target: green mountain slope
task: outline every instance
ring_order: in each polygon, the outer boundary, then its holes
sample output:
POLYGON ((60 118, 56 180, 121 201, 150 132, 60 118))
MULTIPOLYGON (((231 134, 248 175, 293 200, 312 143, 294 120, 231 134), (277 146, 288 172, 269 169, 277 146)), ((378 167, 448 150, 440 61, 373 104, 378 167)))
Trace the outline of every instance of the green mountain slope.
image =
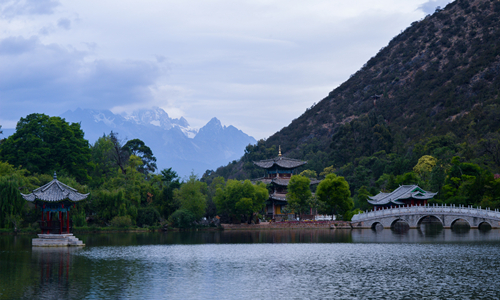
POLYGON ((363 185, 381 188, 376 182, 384 173, 396 176, 411 171, 422 155, 433 155, 443 164, 449 164, 452 156, 462 156, 462 160, 477 163, 495 173, 500 173, 500 136, 500 0, 458 0, 420 21, 414 23, 403 32, 394 38, 357 72, 316 105, 312 107, 282 130, 254 146, 249 146, 241 160, 204 175, 207 180, 218 175, 230 178, 253 178, 263 175, 253 166, 252 161, 276 156, 279 144, 287 157, 309 160, 306 168, 319 172, 332 164, 339 174, 346 176, 353 190, 363 185))

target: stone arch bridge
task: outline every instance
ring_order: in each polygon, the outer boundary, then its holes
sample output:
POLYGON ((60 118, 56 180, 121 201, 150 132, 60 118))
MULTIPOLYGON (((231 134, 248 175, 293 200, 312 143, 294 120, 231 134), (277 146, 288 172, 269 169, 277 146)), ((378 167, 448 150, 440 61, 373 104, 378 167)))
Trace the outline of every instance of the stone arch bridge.
POLYGON ((425 217, 434 217, 440 221, 444 228, 451 228, 457 220, 463 220, 467 222, 471 228, 478 228, 483 224, 488 224, 493 228, 500 228, 500 211, 494 210, 460 206, 451 206, 427 205, 425 206, 415 206, 390 208, 361 213, 353 216, 351 222, 352 228, 374 228, 377 224, 381 224, 385 228, 390 228, 398 221, 404 221, 412 228, 418 228, 425 217))

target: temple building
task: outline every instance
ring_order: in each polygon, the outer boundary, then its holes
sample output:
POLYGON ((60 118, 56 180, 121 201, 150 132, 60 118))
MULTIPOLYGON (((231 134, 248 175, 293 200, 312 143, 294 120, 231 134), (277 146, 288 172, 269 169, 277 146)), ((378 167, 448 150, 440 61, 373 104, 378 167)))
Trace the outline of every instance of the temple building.
POLYGON ((35 204, 35 208, 40 210, 41 214, 41 218, 39 222, 41 231, 38 239, 33 239, 32 246, 83 246, 83 243, 72 235, 72 223, 70 220, 70 209, 74 207, 76 202, 86 199, 89 194, 80 194, 77 190, 66 185, 57 180, 56 174, 54 171, 54 179, 50 182, 34 190, 29 194, 21 194, 24 199, 35 204))
POLYGON ((433 193, 422 189, 417 185, 401 185, 391 193, 387 193, 381 192, 374 196, 369 196, 368 202, 374 206, 373 209, 376 210, 393 207, 404 206, 419 206, 426 205, 428 200, 433 198, 437 193, 433 193))
MULTIPOLYGON (((288 184, 292 175, 297 175, 297 168, 306 164, 308 162, 281 156, 281 149, 280 147, 278 157, 272 159, 257 161, 259 162, 252 162, 259 167, 265 169, 265 176, 256 180, 272 185, 272 190, 270 193, 270 197, 266 202, 265 215, 273 219, 280 219, 284 217, 283 208, 287 205, 287 201, 286 197, 288 184)), ((320 182, 318 181, 311 181, 311 185, 320 182)))

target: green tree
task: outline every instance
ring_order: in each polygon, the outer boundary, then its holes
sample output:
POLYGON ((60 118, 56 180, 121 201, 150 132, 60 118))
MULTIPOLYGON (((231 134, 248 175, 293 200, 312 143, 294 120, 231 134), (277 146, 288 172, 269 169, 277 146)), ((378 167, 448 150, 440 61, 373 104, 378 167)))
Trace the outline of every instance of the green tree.
POLYGON ((361 211, 365 211, 371 209, 372 206, 368 203, 369 196, 372 196, 366 187, 367 186, 361 186, 358 190, 356 195, 354 198, 354 207, 360 209, 361 211))
POLYGON ((88 141, 84 139, 84 134, 78 123, 69 124, 63 119, 59 117, 52 117, 42 114, 30 114, 25 118, 21 118, 16 127, 16 132, 5 140, 0 146, 0 156, 6 161, 15 166, 21 166, 31 172, 36 173, 51 173, 56 170, 60 173, 66 173, 82 182, 89 180, 88 171, 91 167, 91 153, 88 141))
POLYGON ((207 187, 206 183, 202 182, 198 180, 196 175, 191 174, 188 181, 181 186, 180 189, 174 191, 174 197, 180 204, 180 208, 188 211, 194 216, 195 220, 200 220, 204 216, 206 207, 206 199, 207 187))
MULTIPOLYGON (((19 220, 26 201, 21 197, 19 190, 20 187, 18 178, 14 176, 5 175, 0 177, 0 228, 3 227, 9 228, 11 221, 15 221, 19 220)), ((16 227, 20 226, 17 223, 12 225, 16 227)))
POLYGON ((217 188, 217 191, 215 195, 215 201, 217 208, 218 214, 224 214, 239 218, 242 214, 249 224, 254 213, 261 211, 264 207, 265 202, 268 198, 269 194, 265 184, 260 182, 254 186, 249 180, 242 181, 234 180, 228 180, 225 186, 217 188))
POLYGON ((92 179, 90 185, 95 188, 103 184, 106 180, 108 178, 112 176, 116 173, 117 167, 113 158, 114 145, 109 135, 102 135, 91 147, 91 158, 93 166, 93 169, 90 174, 92 179))
POLYGON ((174 198, 174 190, 178 189, 181 185, 179 177, 177 173, 172 168, 168 168, 161 171, 161 178, 162 186, 160 195, 154 199, 155 206, 159 209, 160 213, 163 217, 167 218, 177 210, 180 208, 180 204, 176 198, 174 198))
POLYGON ((432 156, 428 155, 423 155, 418 161, 417 165, 414 166, 413 171, 420 176, 423 180, 427 180, 428 177, 434 167, 437 163, 437 159, 432 156))
POLYGON ((207 200, 207 207, 205 215, 208 218, 212 218, 216 216, 217 212, 217 210, 215 202, 215 195, 216 193, 218 188, 222 188, 225 186, 225 182, 224 177, 220 176, 213 179, 208 187, 207 200))
POLYGON ((317 178, 317 174, 316 171, 312 170, 305 170, 303 171, 298 175, 300 175, 311 179, 315 179, 317 178))
POLYGON ((333 216, 334 215, 342 215, 353 207, 353 202, 350 197, 351 193, 347 181, 342 177, 333 173, 327 175, 325 179, 320 182, 317 188, 316 193, 318 199, 324 203, 326 211, 333 216))
POLYGON ((312 195, 310 188, 310 180, 306 177, 299 175, 293 175, 291 178, 287 187, 288 192, 286 197, 291 210, 299 214, 299 216, 310 208, 310 199, 312 195))
POLYGON ((138 169, 138 171, 146 175, 149 173, 153 173, 157 168, 156 162, 156 158, 153 154, 152 150, 147 146, 145 144, 142 140, 138 139, 129 140, 123 147, 123 150, 127 151, 131 155, 135 155, 142 159, 143 164, 138 169))

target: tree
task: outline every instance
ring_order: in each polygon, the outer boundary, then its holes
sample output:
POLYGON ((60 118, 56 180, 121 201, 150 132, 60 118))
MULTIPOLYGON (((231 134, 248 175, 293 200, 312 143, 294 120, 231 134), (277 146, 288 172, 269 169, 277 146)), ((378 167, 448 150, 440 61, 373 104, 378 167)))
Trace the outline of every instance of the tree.
POLYGON ((369 196, 371 196, 370 192, 367 190, 366 186, 361 186, 358 190, 354 200, 355 207, 360 209, 362 211, 369 210, 371 207, 367 200, 368 200, 369 196))
POLYGON ((89 180, 88 169, 91 169, 91 154, 88 141, 84 139, 84 134, 78 123, 69 124, 63 119, 59 117, 50 117, 44 114, 30 114, 25 118, 21 118, 16 127, 16 132, 5 140, 0 146, 0 156, 14 166, 21 166, 34 173, 51 173, 55 171, 73 176, 82 182, 89 180))
POLYGON ((334 172, 335 170, 334 166, 332 165, 333 166, 325 167, 324 169, 320 174, 320 176, 325 176, 334 172))
POLYGON ((202 218, 205 212, 206 206, 206 197, 207 187, 206 183, 202 182, 198 180, 196 175, 191 174, 188 181, 181 186, 180 189, 174 191, 174 197, 180 204, 180 208, 189 211, 194 217, 196 221, 202 218))
POLYGON ((118 133, 114 133, 112 130, 110 134, 110 139, 113 145, 112 158, 115 163, 121 170, 123 174, 126 174, 126 165, 129 158, 130 154, 122 145, 122 141, 118 138, 118 133))
POLYGON ((249 180, 242 181, 234 180, 228 180, 225 186, 217 188, 217 191, 215 195, 215 201, 217 208, 218 214, 225 214, 239 218, 242 214, 249 224, 254 213, 260 211, 264 208, 265 201, 268 199, 269 195, 265 183, 260 182, 254 186, 249 180))
POLYGON ((109 135, 102 135, 91 147, 91 156, 93 167, 91 174, 92 179, 91 184, 94 188, 95 187, 102 185, 106 179, 112 176, 116 173, 117 167, 116 162, 115 164, 113 153, 114 149, 114 145, 109 135))
POLYGON ((134 139, 129 141, 123 146, 123 150, 128 152, 130 156, 131 155, 135 155, 141 158, 143 165, 139 167, 138 171, 146 175, 149 173, 153 173, 157 168, 155 155, 154 157, 152 150, 147 146, 145 144, 142 140, 138 139, 134 139))
POLYGON ((174 190, 178 189, 181 185, 178 174, 172 168, 168 168, 161 171, 161 179, 163 187, 162 186, 160 197, 155 197, 155 204, 159 209, 161 215, 167 218, 177 210, 180 208, 180 203, 174 197, 174 190))
POLYGON ((207 200, 207 207, 205 215, 208 218, 212 218, 216 216, 217 210, 214 198, 218 188, 222 188, 225 186, 225 182, 224 177, 220 176, 213 179, 208 187, 207 200))
POLYGON ((432 156, 428 155, 424 155, 419 159, 417 164, 413 169, 414 172, 419 175, 422 179, 426 180, 429 174, 437 163, 437 159, 432 156))
POLYGON ((317 174, 316 171, 312 170, 305 170, 303 171, 298 175, 300 175, 311 179, 315 179, 317 178, 317 174))
POLYGON ((353 202, 350 197, 351 193, 350 192, 349 185, 344 178, 333 173, 327 175, 325 179, 320 182, 318 186, 316 191, 316 195, 320 201, 324 203, 326 211, 331 214, 333 220, 333 215, 342 215, 353 207, 353 202))
POLYGON ((307 211, 310 207, 309 201, 312 195, 310 188, 310 180, 306 177, 299 175, 293 175, 290 180, 287 189, 288 191, 287 196, 288 204, 292 210, 300 215, 305 211, 307 211))

